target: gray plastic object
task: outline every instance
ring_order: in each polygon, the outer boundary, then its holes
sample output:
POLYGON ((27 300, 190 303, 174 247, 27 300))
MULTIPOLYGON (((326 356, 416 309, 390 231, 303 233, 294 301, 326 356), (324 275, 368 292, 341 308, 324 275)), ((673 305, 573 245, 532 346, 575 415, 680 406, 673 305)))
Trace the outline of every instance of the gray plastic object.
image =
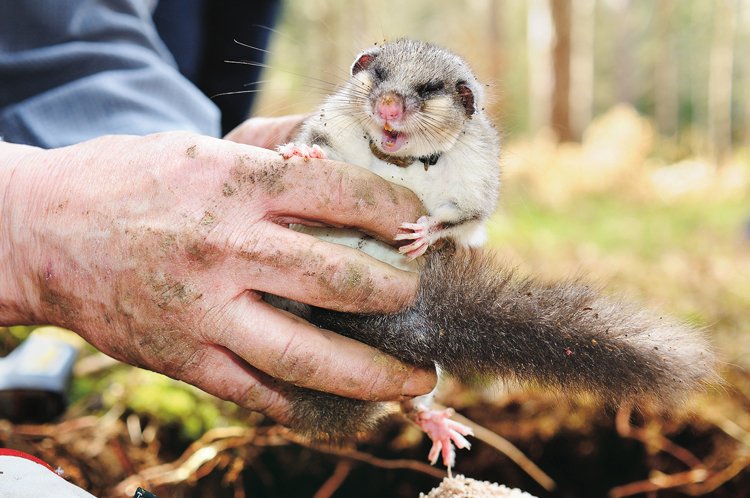
POLYGON ((42 423, 50 421, 62 414, 67 406, 67 393, 74 363, 78 354, 78 348, 66 341, 56 338, 32 333, 24 342, 5 357, 0 359, 0 418, 5 418, 15 423, 24 422, 42 423))

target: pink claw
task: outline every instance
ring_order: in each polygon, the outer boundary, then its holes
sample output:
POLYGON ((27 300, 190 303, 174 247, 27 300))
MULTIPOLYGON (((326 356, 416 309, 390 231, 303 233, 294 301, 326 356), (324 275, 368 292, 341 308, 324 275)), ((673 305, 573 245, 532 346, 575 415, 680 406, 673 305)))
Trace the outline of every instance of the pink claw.
POLYGON ((429 247, 429 241, 425 238, 420 238, 413 243, 399 248, 399 252, 407 256, 411 260, 415 259, 421 256, 426 252, 429 247))
POLYGON ((326 153, 316 144, 311 146, 304 144, 296 144, 291 142, 280 146, 275 149, 281 154, 284 159, 288 159, 294 156, 302 157, 306 161, 312 158, 321 159, 326 159, 326 153))
POLYGON ((472 429, 449 418, 455 413, 453 409, 449 409, 437 410, 419 409, 416 414, 415 421, 430 438, 433 442, 428 457, 431 464, 435 464, 441 455, 445 467, 452 468, 455 460, 455 448, 464 449, 470 449, 471 445, 464 436, 474 435, 472 429))
MULTIPOLYGON (((402 223, 400 226, 401 229, 406 230, 410 230, 414 232, 422 232, 426 230, 427 228, 426 226, 418 223, 402 223)), ((399 234, 402 235, 412 235, 410 234, 399 234)), ((398 241, 398 236, 396 238, 398 241)))
POLYGON ((414 240, 411 244, 406 245, 399 248, 399 252, 406 255, 410 259, 415 259, 426 252, 430 245, 431 218, 423 216, 418 219, 416 223, 402 223, 399 228, 408 232, 395 235, 394 240, 414 240))

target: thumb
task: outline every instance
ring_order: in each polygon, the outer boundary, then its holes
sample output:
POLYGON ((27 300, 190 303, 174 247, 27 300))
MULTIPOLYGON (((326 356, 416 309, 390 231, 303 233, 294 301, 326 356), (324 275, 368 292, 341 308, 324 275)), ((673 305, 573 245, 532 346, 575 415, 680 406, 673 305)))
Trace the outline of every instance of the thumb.
POLYGON ((259 371, 225 348, 215 345, 205 345, 203 349, 196 352, 200 360, 193 364, 201 367, 181 371, 177 378, 219 398, 262 413, 284 424, 289 424, 292 405, 289 387, 259 371))

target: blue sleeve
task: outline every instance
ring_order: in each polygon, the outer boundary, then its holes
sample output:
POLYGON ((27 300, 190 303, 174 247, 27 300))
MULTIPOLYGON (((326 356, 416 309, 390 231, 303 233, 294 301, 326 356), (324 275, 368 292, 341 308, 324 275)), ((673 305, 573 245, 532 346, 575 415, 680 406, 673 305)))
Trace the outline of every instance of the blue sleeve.
POLYGON ((0 2, 0 136, 6 141, 50 148, 67 145, 107 134, 146 134, 159 131, 187 130, 218 137, 220 131, 220 116, 217 107, 191 83, 180 74, 172 57, 159 38, 151 18, 152 0, 14 0, 0 2))

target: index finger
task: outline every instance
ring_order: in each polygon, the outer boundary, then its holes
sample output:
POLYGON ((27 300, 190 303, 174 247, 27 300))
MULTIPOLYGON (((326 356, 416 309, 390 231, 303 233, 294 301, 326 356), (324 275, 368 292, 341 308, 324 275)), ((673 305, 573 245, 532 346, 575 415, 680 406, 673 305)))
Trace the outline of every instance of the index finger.
POLYGON ((255 232, 251 243, 238 251, 237 258, 228 260, 229 278, 234 279, 238 288, 245 289, 251 281, 253 289, 312 305, 340 311, 363 313, 391 313, 399 311, 414 301, 418 286, 418 278, 415 273, 397 269, 356 249, 329 242, 267 222, 255 232))
POLYGON ((337 227, 353 227, 389 242, 393 240, 403 222, 416 220, 426 213, 420 201, 412 191, 388 181, 363 168, 336 161, 314 159, 306 161, 295 157, 288 160, 284 173, 284 189, 271 199, 268 211, 280 220, 292 220, 297 223, 320 222, 337 227))

